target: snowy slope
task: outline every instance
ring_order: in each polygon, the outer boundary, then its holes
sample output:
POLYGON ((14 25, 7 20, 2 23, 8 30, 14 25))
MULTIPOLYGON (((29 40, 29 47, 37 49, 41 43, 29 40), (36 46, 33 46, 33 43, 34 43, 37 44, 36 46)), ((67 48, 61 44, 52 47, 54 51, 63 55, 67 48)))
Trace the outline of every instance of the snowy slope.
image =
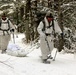
MULTIPOLYGON (((71 54, 66 54, 58 53, 55 61, 52 61, 51 59, 51 64, 43 64, 40 57, 41 55, 40 48, 38 49, 36 49, 29 54, 25 57, 18 57, 12 56, 5 54, 0 54, 0 75, 76 75, 76 66, 75 68, 76 64, 76 59, 75 55, 71 54)), ((23 34, 18 34, 18 38, 15 38, 16 44, 18 44, 20 46, 25 48, 27 45, 26 45, 23 43, 22 43, 21 39, 25 37, 24 36, 23 34)), ((54 56, 55 52, 55 48, 52 53, 52 56, 54 56)), ((12 42, 13 44, 13 39, 11 39, 10 43, 12 42)))

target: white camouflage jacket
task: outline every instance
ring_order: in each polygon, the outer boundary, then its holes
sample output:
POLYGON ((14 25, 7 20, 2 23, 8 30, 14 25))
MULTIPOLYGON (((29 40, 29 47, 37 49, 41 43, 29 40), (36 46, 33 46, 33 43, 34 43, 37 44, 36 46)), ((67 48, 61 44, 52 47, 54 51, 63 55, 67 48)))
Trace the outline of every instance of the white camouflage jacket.
POLYGON ((14 26, 8 18, 6 18, 6 20, 2 20, 1 18, 1 24, 0 29, 1 27, 0 31, 0 35, 6 34, 5 35, 8 33, 5 31, 4 32, 3 34, 3 30, 6 30, 8 29, 8 26, 7 19, 9 21, 9 25, 10 29, 9 28, 8 32, 10 35, 10 30, 15 28, 14 27, 14 26), (2 29, 2 30, 1 31, 1 29, 2 29))
MULTIPOLYGON (((46 18, 47 17, 44 18, 45 24, 45 31, 43 32, 42 30, 44 26, 43 22, 41 21, 37 29, 39 34, 42 35, 46 33, 47 33, 51 34, 53 30, 53 27, 48 28, 46 27, 50 25, 49 24, 46 18)), ((61 34, 59 33, 63 33, 62 32, 59 26, 57 21, 55 19, 54 21, 54 26, 55 32, 61 34)), ((50 24, 51 24, 51 23, 50 22, 50 24)))

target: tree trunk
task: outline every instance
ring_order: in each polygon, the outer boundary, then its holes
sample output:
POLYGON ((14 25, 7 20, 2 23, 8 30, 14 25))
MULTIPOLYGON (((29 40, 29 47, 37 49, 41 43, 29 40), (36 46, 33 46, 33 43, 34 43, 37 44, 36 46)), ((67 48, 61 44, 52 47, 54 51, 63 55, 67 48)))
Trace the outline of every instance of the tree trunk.
POLYGON ((25 26, 25 30, 26 42, 29 43, 30 41, 30 34, 29 21, 29 16, 30 4, 30 0, 27 0, 26 3, 25 15, 25 19, 26 25, 25 26))
MULTIPOLYGON (((62 10, 60 6, 61 6, 61 4, 60 0, 58 0, 58 23, 63 33, 63 17, 62 10)), ((61 35, 61 37, 59 39, 59 46, 58 50, 61 51, 63 49, 64 41, 63 35, 61 35)))

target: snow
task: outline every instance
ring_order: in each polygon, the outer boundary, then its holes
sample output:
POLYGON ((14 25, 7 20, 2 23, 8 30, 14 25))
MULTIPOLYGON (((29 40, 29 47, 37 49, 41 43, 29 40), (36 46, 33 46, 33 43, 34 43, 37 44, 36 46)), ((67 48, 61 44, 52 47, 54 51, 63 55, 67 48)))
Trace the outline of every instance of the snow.
MULTIPOLYGON (((40 56, 41 56, 40 48, 36 49, 35 49, 31 52, 25 57, 19 57, 11 56, 7 54, 0 54, 0 75, 76 75, 76 66, 75 68, 76 64, 76 57, 74 54, 70 54, 64 53, 66 54, 61 53, 57 53, 56 60, 54 61, 50 60, 51 62, 50 64, 46 64, 42 63, 40 56)), ((30 47, 29 44, 25 44, 22 42, 22 38, 26 37, 23 35, 25 34, 18 34, 18 38, 17 39, 15 34, 15 43, 21 47, 26 48, 24 47, 28 47, 26 46, 30 47)), ((54 49, 52 53, 52 56, 56 55, 55 54, 56 49, 54 49)), ((13 37, 10 41, 10 43, 13 43, 13 37)))
POLYGON ((13 9, 8 9, 9 13, 8 14, 14 13, 13 9))
POLYGON ((0 11, 0 14, 4 13, 2 12, 4 11, 0 11))
MULTIPOLYGON (((13 10, 14 6, 14 3, 9 3, 11 4, 5 3, 7 4, 2 4, 4 5, 0 6, 0 8, 8 6, 9 6, 11 7, 8 9, 6 9, 10 12, 7 13, 10 14, 14 12, 13 10)), ((3 9, 1 12, 0 10, 0 14, 4 13, 3 12, 3 9)), ((5 11, 6 10, 4 10, 4 11, 5 11)))
POLYGON ((7 3, 3 5, 0 7, 1 8, 5 6, 9 6, 7 5, 12 6, 14 7, 14 3, 9 4, 7 3))

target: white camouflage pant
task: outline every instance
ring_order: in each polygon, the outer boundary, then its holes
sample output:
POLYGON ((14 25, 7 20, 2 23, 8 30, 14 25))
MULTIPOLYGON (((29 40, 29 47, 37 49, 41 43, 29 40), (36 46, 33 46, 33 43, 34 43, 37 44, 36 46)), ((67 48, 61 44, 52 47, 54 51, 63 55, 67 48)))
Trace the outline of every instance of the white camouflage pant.
POLYGON ((4 50, 7 49, 8 44, 10 40, 10 35, 0 35, 0 50, 4 50))
POLYGON ((54 45, 51 37, 49 36, 47 36, 46 39, 46 41, 44 37, 40 37, 40 46, 42 55, 42 59, 47 59, 48 55, 50 55, 54 47, 54 45))

